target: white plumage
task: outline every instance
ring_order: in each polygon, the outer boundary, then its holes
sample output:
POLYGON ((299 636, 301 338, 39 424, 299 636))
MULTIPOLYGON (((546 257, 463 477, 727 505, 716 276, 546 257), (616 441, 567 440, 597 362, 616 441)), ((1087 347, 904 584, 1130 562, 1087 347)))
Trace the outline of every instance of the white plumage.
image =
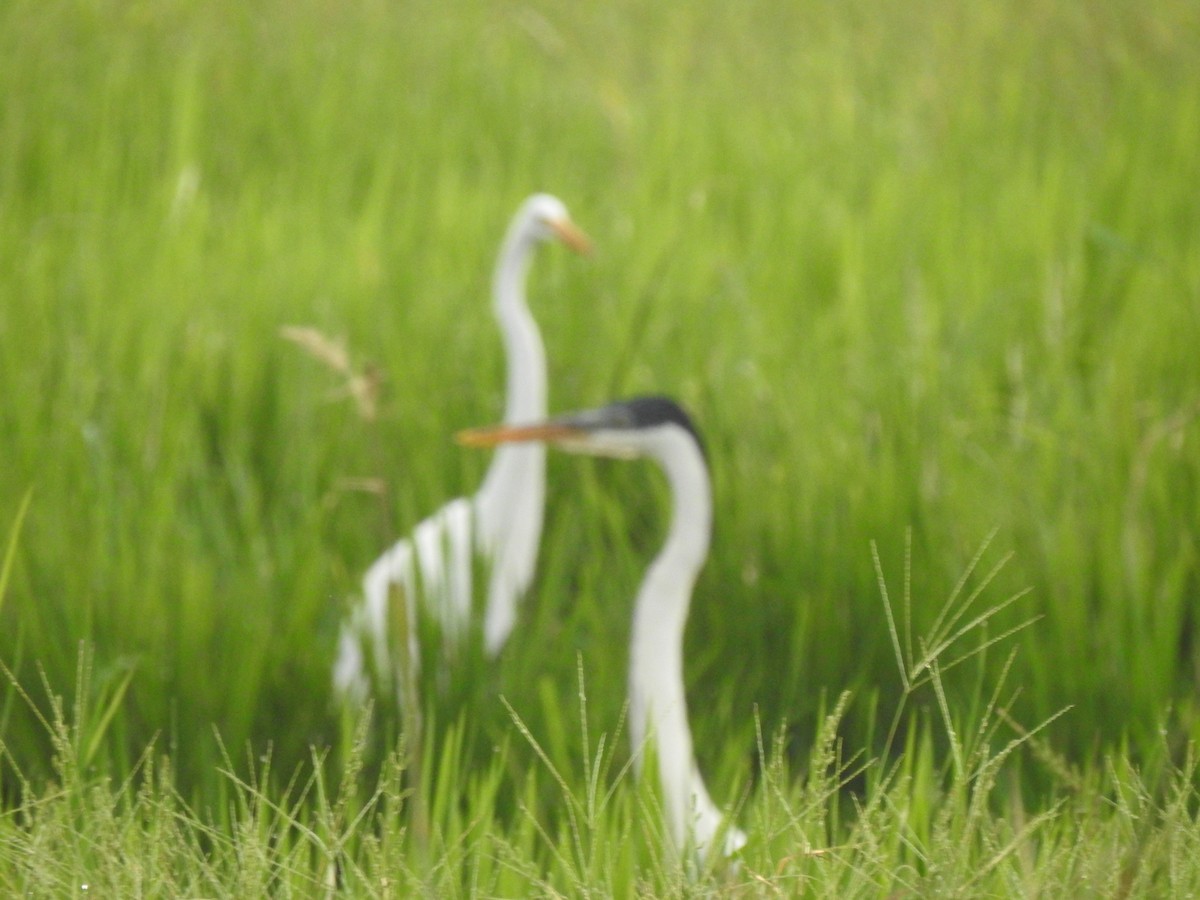
MULTIPOLYGON (((472 608, 474 560, 477 554, 485 561, 488 578, 483 634, 486 651, 494 655, 503 647, 515 623, 518 604, 533 579, 542 527, 545 487, 545 449, 539 444, 498 447, 479 491, 473 497, 454 499, 415 527, 411 535, 398 541, 374 562, 364 577, 362 601, 343 624, 333 674, 335 692, 343 698, 361 702, 370 690, 365 645, 369 645, 376 671, 401 678, 389 648, 389 605, 394 584, 406 600, 411 660, 418 660, 416 617, 418 603, 438 619, 448 640, 460 640, 467 628, 472 608)), ((506 233, 493 278, 493 311, 503 338, 507 368, 505 422, 528 421, 546 416, 546 360, 541 335, 525 300, 525 280, 532 253, 541 242, 559 240, 578 252, 588 252, 588 238, 573 225, 563 202, 549 195, 536 193, 521 204, 506 233)))
MULTIPOLYGON (((651 740, 654 744, 667 822, 675 844, 682 849, 690 839, 702 857, 713 847, 724 817, 710 797, 696 763, 688 718, 683 676, 683 638, 695 580, 708 555, 712 524, 711 484, 702 443, 690 419, 675 402, 663 397, 644 397, 528 425, 504 425, 462 433, 460 442, 478 446, 510 446, 519 442, 546 441, 573 452, 623 458, 650 457, 660 465, 670 484, 673 506, 667 537, 660 552, 649 566, 636 596, 632 627, 629 684, 631 741, 639 770, 644 749, 651 740)), ((746 835, 731 824, 725 831, 722 850, 729 855, 745 845, 746 835)))

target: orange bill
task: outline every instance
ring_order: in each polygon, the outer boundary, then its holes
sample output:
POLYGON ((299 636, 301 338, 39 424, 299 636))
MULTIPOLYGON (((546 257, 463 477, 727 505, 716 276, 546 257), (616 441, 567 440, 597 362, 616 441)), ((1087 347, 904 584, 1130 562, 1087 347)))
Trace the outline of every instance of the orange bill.
POLYGON ((591 253, 592 245, 591 241, 586 234, 569 220, 563 219, 551 222, 551 227, 557 237, 567 246, 581 255, 587 255, 591 253))
POLYGON ((456 436, 456 441, 463 446, 476 447, 490 447, 505 443, 539 441, 550 443, 570 439, 581 434, 581 429, 551 422, 526 425, 498 425, 469 429, 459 432, 456 436))

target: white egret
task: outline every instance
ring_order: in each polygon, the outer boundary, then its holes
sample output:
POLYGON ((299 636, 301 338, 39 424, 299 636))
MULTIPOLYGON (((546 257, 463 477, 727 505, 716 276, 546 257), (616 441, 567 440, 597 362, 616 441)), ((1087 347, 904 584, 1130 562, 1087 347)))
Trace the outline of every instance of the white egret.
MULTIPOLYGON (((701 856, 710 848, 721 827, 722 815, 709 796, 697 766, 687 716, 682 663, 684 631, 694 584, 708 553, 712 524, 711 484, 702 440, 687 414, 670 398, 642 397, 533 424, 494 426, 460 433, 459 442, 472 446, 490 446, 533 441, 546 442, 572 452, 622 458, 651 457, 662 467, 671 488, 673 509, 666 541, 646 572, 636 598, 631 635, 629 686, 631 739, 638 766, 647 738, 653 737, 667 821, 675 844, 682 849, 690 837, 701 856)), ((745 845, 746 835, 731 824, 726 830, 723 848, 728 855, 745 845)))
MULTIPOLYGON (((472 569, 477 555, 485 560, 489 572, 483 633, 486 651, 492 656, 500 650, 513 628, 518 602, 533 578, 542 528, 545 487, 545 448, 533 445, 498 448, 478 492, 470 498, 457 498, 417 525, 410 536, 399 540, 375 561, 364 576, 362 601, 343 625, 332 676, 338 696, 361 701, 369 691, 364 644, 369 643, 376 671, 403 678, 390 661, 388 617, 391 587, 396 586, 405 598, 411 659, 418 661, 416 611, 418 602, 440 620, 445 635, 451 640, 460 639, 471 616, 473 590, 472 569)), ((571 219, 563 202, 551 195, 535 194, 523 202, 508 227, 493 276, 493 312, 502 333, 507 363, 505 421, 516 422, 545 417, 547 388, 545 352, 540 332, 525 299, 525 280, 531 256, 538 245, 555 239, 581 254, 590 252, 590 241, 571 219)))

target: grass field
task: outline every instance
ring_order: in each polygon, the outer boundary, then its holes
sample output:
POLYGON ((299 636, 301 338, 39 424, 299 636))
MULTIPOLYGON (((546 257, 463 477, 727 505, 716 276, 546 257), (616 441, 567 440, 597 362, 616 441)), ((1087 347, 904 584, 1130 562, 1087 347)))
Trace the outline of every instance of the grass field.
POLYGON ((1200 730, 1200 8, 1188 2, 1033 3, 576 3, 145 3, 9 1, 0 8, 0 567, 0 887, 35 895, 172 896, 315 895, 336 880, 356 895, 685 894, 1182 896, 1200 889, 1200 838, 1192 745, 1200 730), (380 708, 362 739, 329 701, 337 623, 374 555, 426 513, 477 484, 487 457, 455 447, 453 432, 501 413, 501 349, 487 305, 491 265, 509 214, 534 189, 557 193, 598 246, 591 260, 548 249, 534 265, 529 292, 549 350, 552 409, 569 410, 644 391, 678 396, 705 430, 715 482, 717 530, 689 623, 687 678, 699 759, 716 797, 752 835, 740 869, 691 872, 663 850, 652 788, 631 778, 621 720, 631 597, 664 529, 667 494, 651 467, 553 456, 540 574, 515 638, 495 665, 469 659, 426 743, 421 779, 398 752, 396 715, 380 708), (379 417, 365 420, 332 373, 279 336, 284 325, 319 327, 381 376, 379 417), (958 624, 1004 605, 909 683, 947 598, 975 599, 958 624), (962 666, 945 665, 999 637, 962 666))

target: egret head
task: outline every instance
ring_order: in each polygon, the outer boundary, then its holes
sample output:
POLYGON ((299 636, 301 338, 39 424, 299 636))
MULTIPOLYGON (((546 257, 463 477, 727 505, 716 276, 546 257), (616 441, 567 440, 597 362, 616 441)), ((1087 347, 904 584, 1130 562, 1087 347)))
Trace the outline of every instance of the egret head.
POLYGON ((500 425, 462 431, 456 439, 465 446, 488 447, 504 443, 538 441, 557 446, 566 451, 589 455, 628 458, 660 455, 664 438, 669 435, 686 435, 704 455, 704 444, 689 416, 674 400, 664 396, 645 396, 617 402, 598 408, 555 417, 543 422, 524 425, 500 425))
POLYGON ((591 242, 587 235, 573 223, 564 203, 556 197, 548 194, 534 194, 525 201, 517 217, 520 229, 528 238, 540 241, 558 240, 576 252, 586 255, 591 252, 591 242))

